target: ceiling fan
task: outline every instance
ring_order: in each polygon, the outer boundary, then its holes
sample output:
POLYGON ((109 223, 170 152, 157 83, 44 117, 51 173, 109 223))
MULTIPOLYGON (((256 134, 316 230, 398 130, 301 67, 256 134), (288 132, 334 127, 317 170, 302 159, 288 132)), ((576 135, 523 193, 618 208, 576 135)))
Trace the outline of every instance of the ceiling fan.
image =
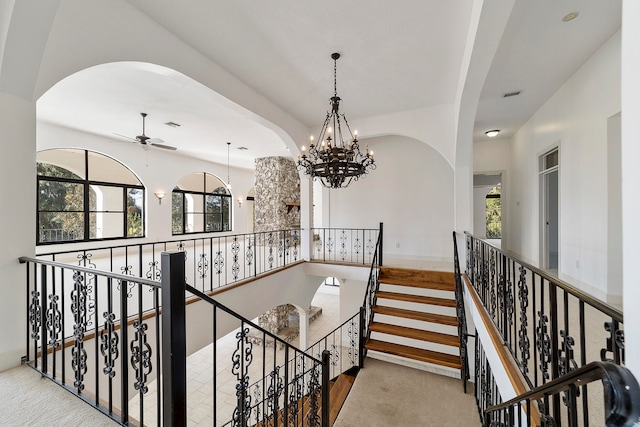
POLYGON ((137 136, 134 138, 119 134, 115 134, 117 135, 133 141, 134 142, 139 143, 144 146, 151 146, 164 149, 171 150, 177 150, 177 148, 169 145, 165 145, 163 140, 158 138, 151 138, 145 135, 145 121, 148 113, 140 113, 142 117, 142 134, 137 136))

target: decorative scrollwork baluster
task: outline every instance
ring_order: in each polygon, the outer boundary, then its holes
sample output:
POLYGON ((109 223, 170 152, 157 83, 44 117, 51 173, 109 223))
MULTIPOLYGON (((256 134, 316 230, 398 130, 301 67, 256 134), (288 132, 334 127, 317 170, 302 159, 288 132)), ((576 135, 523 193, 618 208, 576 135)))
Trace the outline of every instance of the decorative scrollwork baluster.
POLYGON ((50 302, 49 307, 46 314, 46 324, 49 337, 48 343, 52 346, 54 350, 60 345, 60 341, 59 337, 61 332, 62 326, 62 315, 58 307, 59 296, 51 293, 48 297, 50 302))
MULTIPOLYGON (((95 298, 93 297, 95 281, 96 278, 94 274, 85 273, 86 299, 87 326, 90 326, 94 323, 91 321, 91 317, 95 312, 96 307, 95 304, 95 298)), ((84 267, 93 269, 97 269, 97 265, 91 260, 92 256, 91 252, 83 252, 77 256, 78 260, 78 265, 84 267)))
POLYGON ((342 230, 341 234, 339 238, 340 242, 340 251, 341 261, 345 261, 348 251, 347 253, 346 244, 347 238, 345 230, 342 230))
POLYGON ((236 335, 237 342, 236 347, 232 355, 232 373, 237 377, 236 391, 237 405, 233 414, 233 426, 244 426, 250 415, 251 407, 251 396, 247 391, 249 384, 249 367, 253 359, 252 348, 253 345, 248 338, 249 332, 249 328, 243 327, 236 335))
POLYGON ((328 254, 333 252, 334 244, 334 243, 331 237, 329 237, 328 239, 327 237, 326 246, 328 254))
POLYGON ((135 371, 135 379, 134 388, 144 394, 148 393, 147 381, 148 377, 152 371, 152 350, 147 341, 147 336, 146 332, 148 328, 147 324, 137 320, 132 324, 135 331, 134 338, 130 343, 131 359, 130 357, 131 365, 135 371))
POLYGON ((371 255, 372 255, 375 249, 375 244, 370 237, 369 238, 366 244, 366 249, 368 254, 371 255))
POLYGON ((268 259, 269 269, 273 269, 274 257, 273 251, 274 241, 274 237, 272 232, 271 232, 269 233, 268 234, 267 241, 269 249, 268 254, 268 259))
POLYGON ((359 326, 356 322, 355 318, 352 318, 347 331, 350 345, 348 351, 348 356, 351 366, 357 366, 359 359, 359 326))
POLYGON ((544 380, 548 380, 550 376, 548 367, 551 360, 551 340, 549 335, 547 326, 548 322, 548 316, 539 311, 538 312, 538 325, 536 329, 536 345, 539 356, 539 367, 544 380))
POLYGON ((86 299, 87 293, 86 284, 84 280, 84 274, 78 271, 74 271, 73 279, 74 281, 74 288, 71 294, 71 310, 74 320, 73 330, 74 344, 72 348, 71 366, 74 373, 74 386, 80 393, 84 388, 84 376, 87 371, 87 353, 84 347, 84 336, 87 328, 86 313, 87 309, 86 305, 87 303, 86 299))
POLYGON ((238 279, 240 268, 238 261, 239 259, 238 253, 239 254, 240 247, 237 236, 234 236, 231 247, 232 257, 232 274, 234 282, 238 279))
POLYGON ((253 262, 254 253, 253 244, 253 240, 252 236, 248 236, 247 239, 247 246, 245 258, 247 263, 247 266, 251 266, 253 262))
POLYGON ((214 266, 215 274, 219 276, 223 273, 223 268, 225 265, 225 259, 222 255, 222 251, 218 251, 216 252, 216 256, 214 259, 214 266))
POLYGON ((625 362, 625 350, 624 330, 619 329, 619 323, 616 321, 604 322, 604 330, 609 333, 609 337, 606 340, 606 347, 600 350, 601 361, 605 361, 620 364, 620 361, 623 365, 625 362), (607 353, 611 353, 611 357, 608 357, 607 353), (614 351, 614 343, 616 348, 614 351))
POLYGON ((267 389, 267 412, 264 417, 270 417, 275 418, 279 410, 279 400, 284 388, 283 384, 283 380, 279 373, 280 366, 276 366, 273 371, 269 372, 269 385, 267 389))
POLYGON ((31 327, 31 332, 30 337, 36 341, 40 339, 40 334, 42 318, 42 309, 40 305, 40 292, 34 289, 31 293, 31 300, 29 306, 29 323, 31 327))
MULTIPOLYGON (((573 337, 569 336, 566 330, 560 330, 559 333, 562 339, 560 347, 558 350, 558 372, 560 377, 578 368, 577 363, 574 359, 574 353, 573 346, 575 342, 573 337)), ((568 392, 563 392, 563 397, 562 399, 565 406, 569 406, 568 392)), ((576 396, 580 396, 580 390, 576 388, 576 396)))
MULTIPOLYGON (((202 253, 201 255, 200 253, 200 259, 197 266, 197 270, 198 272, 199 278, 203 279, 207 277, 207 275, 209 268, 209 262, 207 258, 207 254, 206 253, 202 253)), ((217 264, 216 266, 215 264, 216 269, 218 268, 217 264)), ((220 274, 217 272, 216 270, 217 274, 220 274)), ((217 253, 220 254, 220 252, 217 253)))
POLYGON ((520 304, 520 326, 518 335, 519 335, 518 343, 520 351, 520 360, 519 362, 522 373, 526 375, 529 371, 528 364, 530 357, 530 341, 527 330, 528 324, 527 310, 529 303, 528 295, 529 291, 526 281, 526 270, 524 267, 520 267, 520 277, 518 283, 518 296, 520 304))
MULTIPOLYGON (((161 280, 161 270, 158 261, 151 261, 153 262, 149 262, 149 269, 146 274, 146 278, 150 280, 159 281, 161 280)), ((152 288, 150 287, 150 289, 154 289, 152 288)))
POLYGON ((310 377, 309 392, 310 402, 309 407, 310 409, 307 418, 308 423, 309 427, 320 427, 319 405, 320 393, 321 390, 319 378, 320 374, 319 369, 320 364, 314 364, 310 377))
POLYGON ((115 370, 114 370, 116 361, 119 357, 119 351, 118 347, 119 343, 119 338, 118 334, 115 330, 115 314, 110 312, 104 312, 103 316, 105 320, 104 327, 100 334, 100 341, 101 339, 100 350, 104 360, 103 373, 111 378, 115 377, 115 370))

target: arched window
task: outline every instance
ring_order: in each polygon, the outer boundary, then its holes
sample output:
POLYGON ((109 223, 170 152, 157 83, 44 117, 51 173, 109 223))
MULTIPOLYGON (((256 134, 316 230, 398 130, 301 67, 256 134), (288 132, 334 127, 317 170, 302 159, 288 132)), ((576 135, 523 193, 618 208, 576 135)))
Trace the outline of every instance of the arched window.
POLYGON ((172 235, 207 232, 222 232, 231 230, 231 204, 232 196, 226 185, 218 178, 208 173, 201 172, 188 175, 182 178, 174 189, 172 195, 172 235))
POLYGON ((133 172, 117 161, 102 154, 80 149, 51 149, 37 153, 37 244, 59 243, 109 239, 144 237, 144 211, 145 189, 133 172))

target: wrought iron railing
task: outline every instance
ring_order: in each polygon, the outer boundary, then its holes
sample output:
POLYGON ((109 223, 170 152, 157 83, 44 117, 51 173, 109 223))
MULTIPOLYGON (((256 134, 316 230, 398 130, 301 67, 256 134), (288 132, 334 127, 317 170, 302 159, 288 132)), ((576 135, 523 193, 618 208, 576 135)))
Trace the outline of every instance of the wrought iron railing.
POLYGON ((380 229, 360 229, 338 228, 312 228, 312 249, 310 258, 317 261, 348 263, 370 265, 374 256, 378 257, 379 265, 382 265, 382 245, 377 245, 379 238, 382 234, 384 224, 380 223, 380 229))
POLYGON ((366 356, 367 350, 364 344, 371 336, 370 326, 373 321, 374 313, 374 309, 377 299, 376 294, 379 289, 380 282, 379 281, 380 269, 381 263, 378 262, 382 246, 382 233, 380 233, 376 245, 376 249, 372 261, 363 303, 360 310, 363 321, 362 333, 361 337, 363 344, 361 354, 361 361, 360 365, 363 366, 362 360, 366 356))
POLYGON ((363 310, 360 311, 322 338, 307 348, 306 353, 318 358, 326 351, 329 355, 329 366, 328 366, 330 378, 334 378, 343 373, 348 371, 353 368, 358 369, 362 367, 362 360, 364 323, 363 310))
POLYGON ((329 353, 324 351, 316 358, 295 347, 224 306, 193 287, 187 285, 186 290, 197 296, 209 307, 213 321, 212 336, 211 363, 215 373, 209 382, 200 378, 201 388, 211 392, 200 404, 213 408, 212 420, 214 425, 222 424, 235 426, 272 425, 311 427, 328 426, 329 402, 328 397, 329 365, 329 353), (230 368, 225 377, 218 368, 219 359, 224 350, 218 348, 219 342, 218 329, 222 322, 227 329, 230 324, 235 325, 235 348, 229 357, 230 368), (218 402, 229 396, 235 396, 235 407, 232 413, 225 413, 218 402), (255 338, 262 344, 258 346, 253 344, 255 338), (267 341, 273 342, 273 347, 267 348, 267 341), (257 378, 258 381, 251 383, 251 378, 257 378))
POLYGON ((453 234, 454 256, 455 295, 456 303, 456 314, 458 321, 459 351, 461 362, 461 379, 463 383, 463 389, 466 394, 467 388, 467 380, 470 379, 467 343, 468 334, 467 329, 466 314, 464 298, 464 289, 462 281, 462 276, 460 268, 457 241, 457 234, 454 230, 453 234))
POLYGON ((148 394, 149 385, 161 371, 162 358, 159 348, 161 328, 159 312, 162 290, 158 282, 38 259, 20 258, 26 264, 27 324, 28 329, 24 362, 120 423, 138 422, 142 425, 146 424, 145 407, 150 405, 160 409, 162 393, 148 394), (133 401, 139 409, 135 414, 130 411, 133 401))
POLYGON ((160 253, 167 251, 180 251, 185 253, 186 273, 187 282, 199 290, 206 292, 253 277, 292 264, 301 260, 300 243, 302 230, 292 229, 246 234, 192 238, 159 242, 100 247, 88 249, 70 250, 38 254, 38 258, 54 261, 156 281, 160 280, 162 272, 160 266, 160 253))
POLYGON ((161 283, 64 263, 28 258, 20 258, 26 265, 28 326, 26 363, 123 425, 185 425, 189 411, 210 409, 208 416, 216 426, 231 418, 234 427, 273 423, 311 427, 328 426, 328 404, 329 352, 321 352, 324 362, 306 354, 212 299, 199 290, 186 284, 184 253, 162 253, 161 266, 164 272, 161 283), (198 373, 187 372, 187 356, 186 291, 201 299, 188 305, 199 311, 198 333, 211 332, 210 359, 197 363, 198 373), (219 338, 228 331, 234 332, 225 338, 234 340, 234 350, 230 351, 226 342, 219 345, 219 338), (252 340, 257 337, 263 344, 270 340, 274 343, 272 351, 264 345, 256 352, 252 340), (247 389, 251 378, 264 378, 261 388, 247 389), (199 370, 208 363, 211 368, 206 375, 199 370), (187 399, 198 399, 197 405, 187 406, 187 399), (196 392, 187 397, 187 382, 190 386, 196 392), (201 320, 210 315, 205 327, 201 320), (230 404, 229 396, 236 396, 230 404))
MULTIPOLYGON (((622 312, 592 297, 538 268, 517 258, 497 247, 466 233, 467 256, 466 273, 486 310, 500 333, 505 346, 516 361, 519 371, 530 388, 538 387, 576 370, 592 361, 603 361, 624 365, 624 337, 622 312)), ((560 396, 555 393, 547 407, 552 417, 557 420, 561 417, 562 405, 560 396)), ((588 405, 588 390, 584 386, 579 392, 584 408, 588 405)))

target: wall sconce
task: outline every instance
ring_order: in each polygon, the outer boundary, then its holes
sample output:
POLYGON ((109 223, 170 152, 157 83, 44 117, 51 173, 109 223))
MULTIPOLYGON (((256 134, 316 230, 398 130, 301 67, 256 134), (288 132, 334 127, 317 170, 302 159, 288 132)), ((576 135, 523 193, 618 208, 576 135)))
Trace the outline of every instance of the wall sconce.
POLYGON ((238 204, 241 209, 243 201, 242 197, 238 197, 237 200, 238 204))
POLYGON ((164 192, 155 192, 154 194, 157 199, 159 200, 159 203, 161 206, 162 200, 166 195, 166 193, 164 192))

